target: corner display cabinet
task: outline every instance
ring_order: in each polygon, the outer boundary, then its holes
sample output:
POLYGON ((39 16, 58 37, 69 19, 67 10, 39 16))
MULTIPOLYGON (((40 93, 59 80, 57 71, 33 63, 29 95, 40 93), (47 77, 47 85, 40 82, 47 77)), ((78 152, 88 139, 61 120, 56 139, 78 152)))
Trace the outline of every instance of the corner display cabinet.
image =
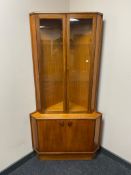
POLYGON ((96 102, 99 72, 100 55, 102 31, 102 13, 49 13, 51 14, 43 13, 30 13, 30 19, 32 42, 32 47, 34 72, 36 99, 36 111, 30 114, 33 147, 40 159, 92 159, 96 153, 100 146, 100 131, 102 114, 96 111, 96 102))

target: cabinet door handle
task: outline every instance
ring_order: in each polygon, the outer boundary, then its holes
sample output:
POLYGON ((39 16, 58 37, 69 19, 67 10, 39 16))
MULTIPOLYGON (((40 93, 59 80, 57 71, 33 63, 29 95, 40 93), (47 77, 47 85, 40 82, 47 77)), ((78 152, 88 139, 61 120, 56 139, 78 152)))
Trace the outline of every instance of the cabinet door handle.
POLYGON ((64 125, 64 121, 60 121, 59 124, 59 125, 63 127, 64 125))
POLYGON ((68 123, 69 128, 70 127, 72 126, 72 122, 70 120, 68 123))

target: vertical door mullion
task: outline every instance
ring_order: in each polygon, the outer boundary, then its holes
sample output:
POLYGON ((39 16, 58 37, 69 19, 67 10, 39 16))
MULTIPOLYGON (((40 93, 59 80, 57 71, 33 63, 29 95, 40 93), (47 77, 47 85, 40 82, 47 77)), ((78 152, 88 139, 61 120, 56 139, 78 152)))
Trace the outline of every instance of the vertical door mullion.
POLYGON ((40 88, 40 84, 39 69, 39 61, 40 53, 39 44, 40 46, 39 39, 39 19, 38 15, 35 15, 31 14, 30 16, 31 30, 32 46, 32 51, 33 55, 32 53, 33 59, 34 74, 35 88, 36 103, 36 107, 37 111, 41 111, 41 101, 40 88))
POLYGON ((93 70, 94 65, 94 61, 95 51, 95 45, 96 31, 95 33, 96 29, 96 16, 94 16, 93 18, 92 16, 93 24, 93 39, 92 54, 91 63, 90 67, 89 76, 89 87, 88 102, 88 113, 89 113, 93 112, 91 110, 91 105, 92 91, 93 77, 93 72, 94 68, 93 70))
POLYGON ((62 73, 64 73, 63 77, 64 75, 63 88, 63 103, 64 107, 63 105, 64 110, 63 110, 66 114, 67 110, 67 97, 66 99, 67 95, 67 87, 66 89, 67 81, 67 73, 66 66, 67 68, 66 64, 67 66, 67 60, 66 55, 67 57, 66 46, 66 41, 67 43, 66 39, 67 41, 66 33, 67 29, 66 31, 66 16, 65 14, 62 20, 63 28, 62 32, 63 30, 63 64, 64 72, 62 73))
POLYGON ((67 102, 67 113, 69 113, 69 73, 70 69, 69 60, 69 56, 70 42, 70 25, 69 18, 70 20, 70 15, 67 14, 66 17, 66 23, 67 27, 66 25, 67 30, 66 34, 67 32, 66 38, 67 42, 66 43, 67 47, 66 45, 67 49, 66 48, 67 52, 66 56, 67 55, 66 57, 67 61, 66 67, 67 73, 66 72, 67 82, 66 86, 67 90, 67 94, 66 98, 67 102))

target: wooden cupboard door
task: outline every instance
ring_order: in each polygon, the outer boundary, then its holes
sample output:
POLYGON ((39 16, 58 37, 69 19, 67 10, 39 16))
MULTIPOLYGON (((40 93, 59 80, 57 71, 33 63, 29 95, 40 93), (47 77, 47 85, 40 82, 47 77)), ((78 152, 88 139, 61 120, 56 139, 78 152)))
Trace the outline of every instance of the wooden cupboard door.
POLYGON ((38 129, 38 143, 39 147, 38 151, 43 152, 86 152, 93 151, 94 145, 95 125, 95 121, 93 120, 63 120, 59 119, 61 120, 41 120, 37 121, 38 129))
POLYGON ((95 127, 95 121, 93 120, 71 120, 67 121, 66 134, 67 132, 67 150, 65 151, 72 152, 89 152, 93 151, 94 147, 94 143, 95 127))
POLYGON ((67 83, 68 85, 68 91, 67 89, 68 95, 68 104, 69 112, 89 112, 90 110, 90 104, 91 76, 91 72, 93 69, 93 62, 95 43, 94 44, 95 32, 95 18, 93 15, 81 14, 69 14, 71 15, 67 15, 68 26, 67 35, 68 33, 67 44, 68 44, 67 49, 67 59, 68 79, 67 83))
POLYGON ((66 133, 65 124, 64 120, 41 120, 36 122, 38 122, 38 137, 39 147, 39 151, 44 152, 64 152, 66 149, 66 133))

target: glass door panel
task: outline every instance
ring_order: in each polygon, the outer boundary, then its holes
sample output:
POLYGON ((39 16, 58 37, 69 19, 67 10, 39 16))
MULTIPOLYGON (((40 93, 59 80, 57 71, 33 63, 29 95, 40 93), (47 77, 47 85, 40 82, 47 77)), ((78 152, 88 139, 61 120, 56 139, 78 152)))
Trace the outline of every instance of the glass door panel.
POLYGON ((63 66, 63 37, 62 26, 63 24, 62 19, 40 19, 40 42, 41 52, 40 50, 41 55, 39 61, 39 66, 40 86, 40 92, 41 98, 42 112, 56 112, 63 111, 63 82, 63 73, 64 75, 63 66))
POLYGON ((67 61, 68 67, 68 94, 69 112, 84 112, 88 111, 89 82, 89 76, 91 61, 92 56, 93 36, 93 18, 85 19, 74 18, 70 18, 69 21, 70 29, 69 34, 70 32, 69 44, 69 48, 68 63, 67 61))

